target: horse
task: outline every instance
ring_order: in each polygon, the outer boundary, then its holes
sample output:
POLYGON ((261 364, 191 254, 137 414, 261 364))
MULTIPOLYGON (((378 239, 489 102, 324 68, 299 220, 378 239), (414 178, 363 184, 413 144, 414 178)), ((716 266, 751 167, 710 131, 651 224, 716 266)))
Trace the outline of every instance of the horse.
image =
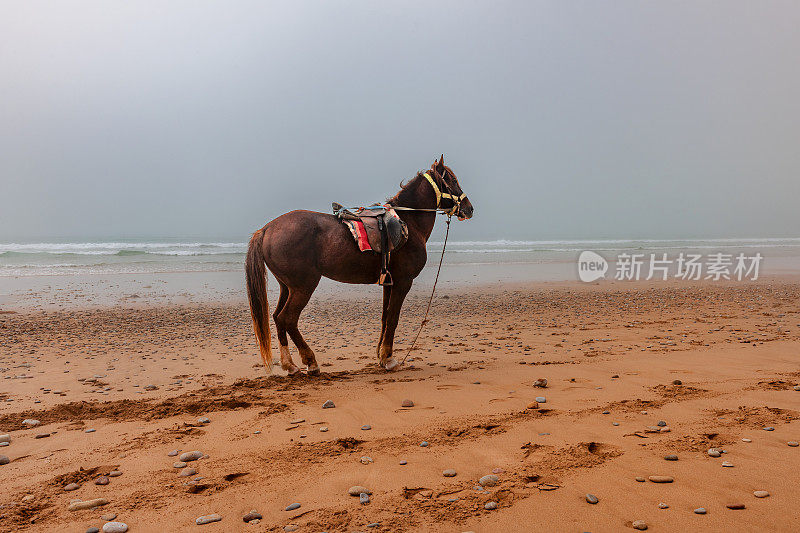
MULTIPOLYGON (((309 301, 322 276, 340 282, 354 284, 373 284, 378 282, 381 270, 381 254, 360 251, 348 228, 334 215, 303 210, 295 210, 277 217, 255 232, 250 240, 245 263, 246 285, 255 335, 264 364, 272 370, 271 338, 269 328, 269 305, 266 292, 267 283, 265 266, 272 272, 280 287, 280 294, 273 314, 280 350, 281 366, 291 377, 301 371, 294 363, 289 352, 287 333, 295 344, 308 375, 318 375, 320 371, 314 353, 298 330, 298 321, 302 311, 309 301)), ((380 366, 387 371, 395 370, 400 364, 392 357, 394 337, 403 303, 415 279, 426 265, 426 243, 432 232, 438 211, 465 221, 473 216, 473 206, 462 190, 455 174, 444 162, 443 154, 426 173, 421 171, 401 187, 400 191, 386 201, 408 227, 408 239, 404 245, 391 253, 389 263, 393 284, 383 287, 382 326, 377 351, 380 366)))

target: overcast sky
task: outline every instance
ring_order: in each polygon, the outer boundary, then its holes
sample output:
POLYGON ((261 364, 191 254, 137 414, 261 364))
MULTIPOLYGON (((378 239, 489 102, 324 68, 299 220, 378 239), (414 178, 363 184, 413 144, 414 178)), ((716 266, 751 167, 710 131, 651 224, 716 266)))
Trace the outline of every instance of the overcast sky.
POLYGON ((453 226, 452 239, 540 239, 800 236, 800 102, 800 6, 795 2, 710 1, 390 2, 143 1, 45 2, 15 0, 0 2, 0 241, 134 237, 185 237, 241 240, 274 216, 298 208, 328 211, 331 201, 360 205, 385 198, 442 152, 475 206, 475 218, 453 226))

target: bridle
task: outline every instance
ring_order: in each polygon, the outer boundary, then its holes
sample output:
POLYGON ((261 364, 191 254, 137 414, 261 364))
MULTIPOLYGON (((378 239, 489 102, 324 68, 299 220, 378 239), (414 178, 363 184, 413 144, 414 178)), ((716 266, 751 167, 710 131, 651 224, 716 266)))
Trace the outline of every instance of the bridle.
POLYGON ((399 206, 393 206, 393 209, 407 211, 416 211, 439 212, 450 217, 458 213, 460 209, 461 202, 468 196, 464 193, 460 195, 455 195, 450 192, 442 192, 434 179, 426 171, 423 175, 432 187, 436 196, 436 208, 431 209, 421 208, 415 208, 399 206), (442 199, 450 199, 454 204, 449 208, 442 208, 441 203, 442 199))
POLYGON ((437 200, 436 208, 441 210, 446 214, 450 216, 454 215, 459 211, 461 202, 466 198, 465 192, 458 196, 454 195, 449 192, 441 192, 434 179, 427 172, 423 174, 434 190, 437 200), (450 199, 453 203, 453 206, 449 209, 444 209, 440 207, 440 205, 442 198, 450 199))

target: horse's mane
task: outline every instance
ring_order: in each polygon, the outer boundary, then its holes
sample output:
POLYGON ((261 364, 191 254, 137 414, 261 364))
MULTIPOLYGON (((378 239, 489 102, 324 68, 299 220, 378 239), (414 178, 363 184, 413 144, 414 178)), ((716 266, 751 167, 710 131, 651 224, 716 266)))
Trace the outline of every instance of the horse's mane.
POLYGON ((410 189, 413 183, 422 177, 423 171, 419 171, 415 176, 407 181, 401 181, 399 185, 400 185, 400 189, 394 196, 386 198, 386 202, 390 205, 397 205, 400 199, 400 196, 405 192, 410 189))
MULTIPOLYGON (((400 181, 400 190, 393 196, 386 199, 386 203, 390 205, 398 205, 402 195, 411 189, 422 177, 425 172, 429 172, 433 178, 439 185, 441 187, 443 179, 433 168, 428 171, 423 170, 418 172, 415 176, 407 181, 400 181)), ((449 167, 445 166, 446 172, 453 174, 452 170, 449 167)))

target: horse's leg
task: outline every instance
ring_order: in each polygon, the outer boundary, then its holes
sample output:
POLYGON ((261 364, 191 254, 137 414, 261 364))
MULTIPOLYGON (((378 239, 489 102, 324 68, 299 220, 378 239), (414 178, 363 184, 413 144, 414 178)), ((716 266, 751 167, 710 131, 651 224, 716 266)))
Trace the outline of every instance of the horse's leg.
POLYGON ((380 358, 380 351, 383 340, 384 335, 386 328, 386 321, 391 291, 391 286, 383 286, 383 294, 382 315, 381 319, 382 325, 381 332, 378 345, 376 351, 379 358, 380 358))
POLYGON ((380 361, 380 365, 387 370, 393 370, 399 366, 399 363, 392 357, 393 343, 395 332, 398 324, 400 312, 405 298, 411 287, 411 280, 401 280, 395 279, 389 298, 385 329, 381 343, 379 355, 380 361))
POLYGON ((290 291, 288 299, 284 308, 281 312, 280 318, 293 341, 297 347, 304 365, 306 365, 308 374, 313 375, 319 374, 320 371, 313 352, 300 333, 297 326, 301 312, 307 304, 316 286, 316 282, 313 287, 300 289, 295 288, 290 291))
POLYGON ((274 312, 273 317, 276 327, 281 359, 281 367, 288 372, 290 376, 297 374, 300 370, 293 362, 290 355, 288 345, 287 331, 285 323, 281 318, 284 309, 288 300, 290 292, 286 285, 278 280, 280 288, 280 296, 274 312))

